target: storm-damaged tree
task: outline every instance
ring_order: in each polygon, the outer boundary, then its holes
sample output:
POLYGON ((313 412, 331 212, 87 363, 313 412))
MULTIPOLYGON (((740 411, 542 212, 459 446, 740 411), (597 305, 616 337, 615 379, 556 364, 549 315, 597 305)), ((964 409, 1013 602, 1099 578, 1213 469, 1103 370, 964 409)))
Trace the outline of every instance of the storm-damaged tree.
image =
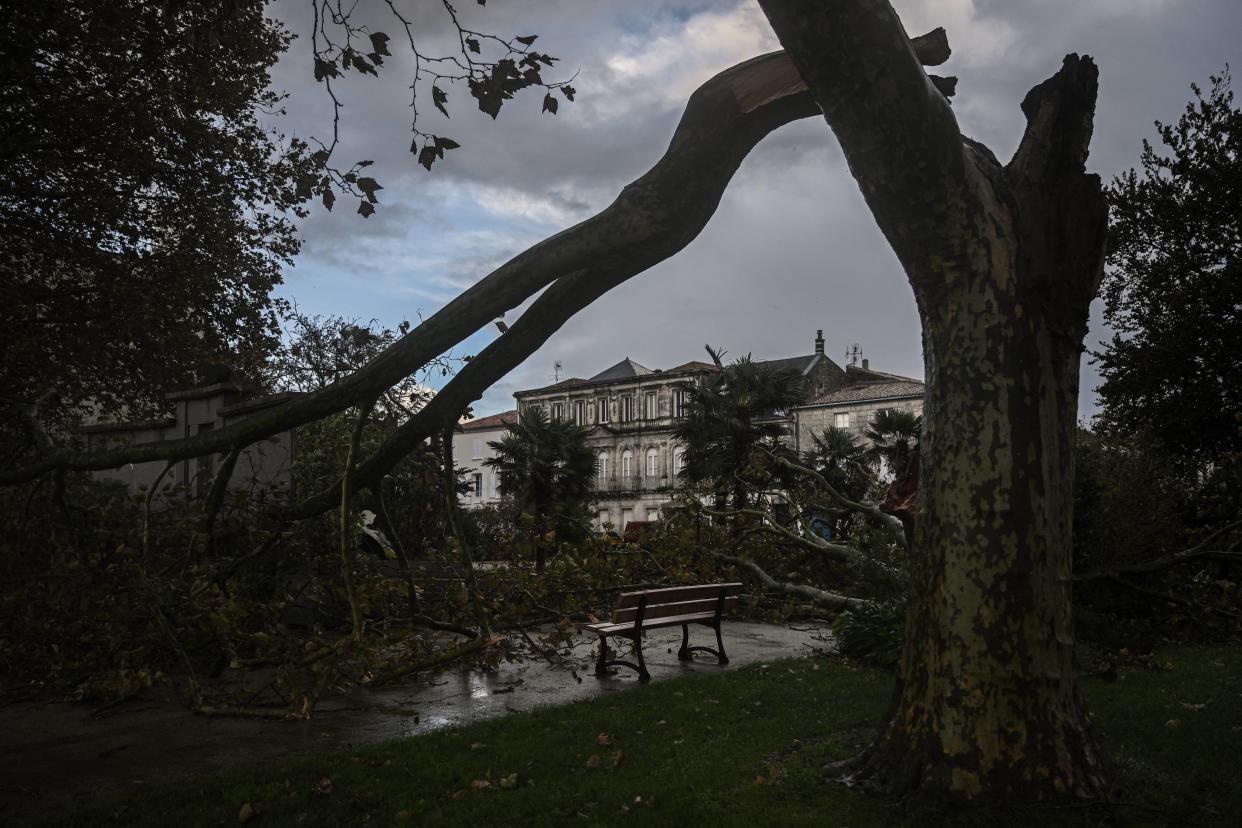
MULTIPOLYGON (((1108 795, 1106 770, 1073 677, 1070 606, 1072 467, 1078 369, 1089 305, 1100 281, 1108 213, 1098 178, 1084 173, 1097 87, 1093 61, 1074 55, 1021 102, 1027 128, 1015 156, 1004 166, 983 146, 962 136, 947 99, 955 83, 923 71, 949 57, 943 30, 910 41, 887 0, 841 0, 828 4, 760 0, 786 51, 754 58, 713 77, 693 94, 665 156, 599 214, 520 253, 425 321, 371 364, 321 391, 206 436, 85 455, 40 439, 40 460, 0 477, 10 483, 59 469, 87 469, 222 450, 372 399, 407 373, 542 290, 526 311, 373 454, 358 463, 352 480, 360 487, 374 486, 400 457, 455 420, 487 387, 525 359, 572 315, 620 283, 685 247, 704 227, 741 160, 765 134, 792 120, 822 114, 837 136, 868 205, 907 273, 922 317, 927 386, 917 507, 904 515, 913 525, 911 595, 898 690, 888 723, 856 769, 895 793, 953 798, 1098 799, 1108 795)), ((300 503, 291 514, 308 514, 340 504, 339 484, 300 503)))

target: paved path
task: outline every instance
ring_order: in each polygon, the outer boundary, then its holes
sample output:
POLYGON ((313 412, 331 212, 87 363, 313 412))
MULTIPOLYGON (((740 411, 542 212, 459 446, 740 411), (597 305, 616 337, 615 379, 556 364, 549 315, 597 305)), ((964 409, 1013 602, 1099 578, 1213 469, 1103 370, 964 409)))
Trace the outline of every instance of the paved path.
MULTIPOLYGON (((583 638, 570 665, 553 667, 543 660, 501 665, 495 672, 447 671, 402 685, 376 690, 358 689, 346 697, 322 703, 310 721, 294 722, 201 718, 175 704, 135 701, 109 710, 100 718, 93 718, 88 707, 66 703, 18 704, 0 710, 0 825, 58 814, 68 809, 156 784, 241 765, 318 750, 343 749, 431 731, 539 706, 566 703, 639 686, 633 671, 623 669, 615 676, 599 680, 594 676, 589 641, 583 638)), ((732 664, 721 668, 710 657, 687 664, 676 660, 680 629, 659 630, 649 635, 643 651, 654 682, 696 673, 714 673, 750 663, 811 653, 830 647, 830 633, 824 626, 788 626, 726 621, 724 641, 732 664)), ((709 643, 710 629, 692 630, 692 642, 709 643)))

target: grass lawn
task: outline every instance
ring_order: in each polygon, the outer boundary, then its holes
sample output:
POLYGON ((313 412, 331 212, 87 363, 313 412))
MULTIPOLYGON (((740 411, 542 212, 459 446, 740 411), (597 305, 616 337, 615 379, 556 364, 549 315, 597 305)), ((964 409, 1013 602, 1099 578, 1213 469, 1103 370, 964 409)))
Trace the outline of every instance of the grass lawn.
MULTIPOLYGON (((850 755, 864 745, 883 712, 892 682, 887 674, 828 659, 800 659, 657 683, 570 706, 545 709, 345 753, 330 753, 253 767, 145 793, 101 809, 75 814, 70 824, 161 825, 238 825, 244 806, 258 813, 246 820, 253 825, 678 825, 795 825, 1097 825, 1106 816, 1083 809, 958 814, 939 812, 904 813, 858 792, 822 783, 822 764, 850 755)), ((1087 678, 1082 684, 1124 784, 1120 822, 1127 825, 1240 825, 1242 814, 1242 648, 1198 647, 1166 650, 1157 657, 1168 669, 1125 668, 1113 684, 1087 678)))

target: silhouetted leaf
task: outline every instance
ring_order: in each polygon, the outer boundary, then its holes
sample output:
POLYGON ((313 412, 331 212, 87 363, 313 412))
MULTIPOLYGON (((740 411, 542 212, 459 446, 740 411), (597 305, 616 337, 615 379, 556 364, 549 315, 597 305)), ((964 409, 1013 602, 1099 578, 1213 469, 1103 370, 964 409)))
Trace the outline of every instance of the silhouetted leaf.
POLYGON ((469 37, 464 40, 469 50, 477 54, 481 51, 479 42, 475 38, 469 37))
POLYGON ((375 208, 372 204, 365 200, 361 200, 357 212, 365 218, 370 216, 375 212, 375 208))
POLYGON ((438 157, 436 149, 432 144, 428 143, 421 150, 418 155, 418 162, 430 172, 433 164, 438 157))
POLYGON ((514 39, 526 46, 530 46, 534 43, 537 38, 537 35, 533 35, 529 36, 521 36, 514 39))
POLYGON ((357 185, 365 194, 369 202, 373 203, 377 203, 375 192, 383 188, 374 178, 366 177, 362 177, 357 180, 357 185))
POLYGON ((449 114, 444 104, 447 102, 447 95, 443 90, 438 87, 433 85, 431 92, 433 103, 447 118, 449 114))
POLYGON ((374 52, 383 55, 391 55, 386 45, 390 38, 385 33, 379 32, 370 34, 370 38, 374 52))
POLYGON ((571 85, 565 85, 560 88, 560 90, 567 100, 573 102, 576 91, 571 85))
POLYGON ((331 211, 335 199, 335 195, 331 189, 324 189, 322 196, 322 201, 325 208, 331 211))
POLYGON ((437 136, 435 140, 438 147, 443 150, 452 150, 460 147, 460 144, 452 139, 437 136))
POLYGON ((550 93, 546 93, 543 102, 542 111, 556 114, 558 107, 558 101, 550 93))

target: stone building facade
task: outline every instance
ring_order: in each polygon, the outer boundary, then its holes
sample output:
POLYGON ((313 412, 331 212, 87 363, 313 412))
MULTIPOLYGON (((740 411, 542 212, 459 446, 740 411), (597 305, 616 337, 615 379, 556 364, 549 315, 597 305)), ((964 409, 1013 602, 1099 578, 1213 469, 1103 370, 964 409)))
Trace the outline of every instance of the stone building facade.
POLYGON ((459 502, 466 508, 479 508, 498 505, 501 501, 496 471, 484 465, 484 461, 495 456, 495 452, 490 448, 489 443, 500 440, 509 425, 518 422, 516 409, 460 423, 453 437, 454 466, 465 474, 465 479, 471 489, 459 498, 459 502))
POLYGON ((890 409, 908 411, 918 416, 923 414, 924 383, 916 379, 870 370, 868 360, 862 360, 862 366, 847 366, 843 383, 794 408, 792 412, 791 436, 795 450, 805 452, 814 447, 813 436, 821 433, 828 427, 842 428, 851 432, 860 443, 865 441, 865 432, 879 412, 890 409))
MULTIPOLYGON (((673 438, 673 431, 686 403, 681 384, 701 384, 720 370, 714 364, 690 361, 669 369, 650 369, 628 358, 588 379, 571 378, 547 387, 516 392, 518 416, 533 407, 540 407, 552 418, 568 419, 589 429, 588 442, 597 456, 595 524, 622 532, 630 521, 658 520, 662 508, 672 499, 683 460, 682 449, 673 438)), ((813 418, 839 405, 829 395, 844 387, 893 377, 853 366, 842 368, 825 355, 822 331, 817 331, 812 354, 764 362, 767 366, 798 370, 804 381, 807 405, 787 412, 774 412, 775 418, 785 421, 790 440, 797 440, 800 430, 796 421, 803 409, 813 418)))
MULTIPOLYGON (((241 388, 231 383, 218 383, 165 395, 172 411, 168 417, 147 421, 105 422, 82 426, 77 430, 85 439, 88 450, 102 450, 120 446, 187 438, 224 428, 242 419, 288 401, 295 394, 283 393, 247 400, 241 388)), ((295 448, 294 432, 286 431, 248 446, 239 455, 229 479, 228 488, 279 496, 288 496, 292 489, 292 466, 295 448)), ((189 497, 201 497, 206 495, 223 460, 223 455, 208 455, 203 457, 181 461, 161 480, 161 489, 170 490, 180 487, 189 497)), ((151 461, 92 473, 96 479, 118 481, 135 490, 149 490, 166 465, 165 461, 151 461)))

